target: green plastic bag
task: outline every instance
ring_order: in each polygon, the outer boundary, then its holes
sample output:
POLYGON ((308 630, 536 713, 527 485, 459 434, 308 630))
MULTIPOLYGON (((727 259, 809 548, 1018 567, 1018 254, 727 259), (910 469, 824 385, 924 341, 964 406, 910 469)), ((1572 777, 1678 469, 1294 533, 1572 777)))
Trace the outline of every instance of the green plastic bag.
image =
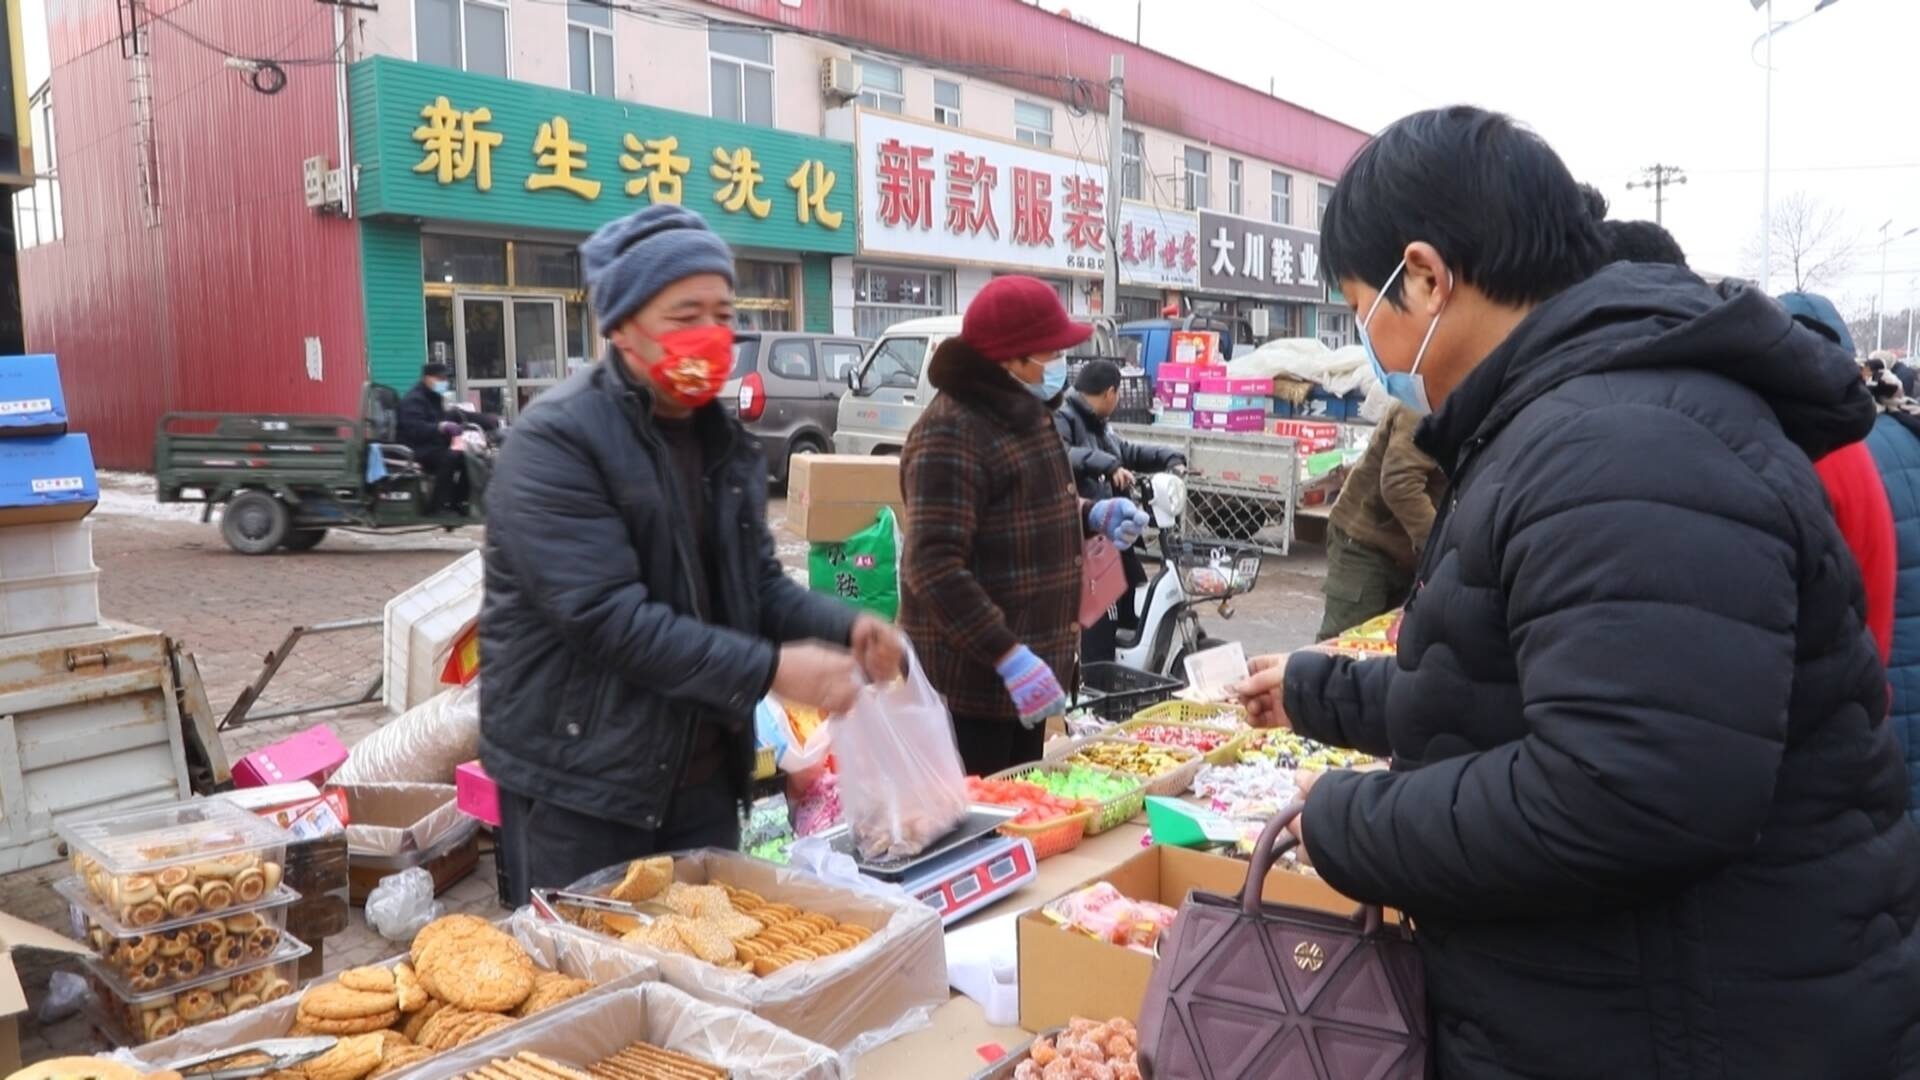
POLYGON ((877 614, 890 621, 896 618, 899 605, 898 558, 901 542, 893 510, 882 506, 873 525, 838 543, 817 542, 812 545, 809 554, 809 583, 813 591, 834 595, 855 606, 877 614))

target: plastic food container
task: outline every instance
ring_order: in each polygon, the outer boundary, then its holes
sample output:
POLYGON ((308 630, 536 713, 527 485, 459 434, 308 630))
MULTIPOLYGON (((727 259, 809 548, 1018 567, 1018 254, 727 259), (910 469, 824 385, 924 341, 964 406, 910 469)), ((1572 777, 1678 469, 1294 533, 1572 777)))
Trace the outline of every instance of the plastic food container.
POLYGON ((1057 749, 1049 749, 1046 759, 1069 765, 1083 764, 1137 777, 1144 783, 1146 795, 1177 796, 1186 790, 1205 762, 1204 758, 1194 751, 1179 747, 1139 742, 1132 739, 1112 736, 1099 736, 1073 741, 1057 749), (1118 768, 1079 757, 1085 750, 1110 744, 1158 751, 1176 760, 1177 764, 1149 775, 1131 770, 1118 768))
MULTIPOLYGON (((294 894, 283 888, 276 896, 274 904, 244 912, 227 912, 198 918, 188 923, 145 931, 121 932, 98 921, 87 904, 73 902, 70 908, 74 935, 90 945, 102 968, 113 974, 118 983, 132 993, 146 994, 200 981, 209 976, 240 970, 269 960, 287 939, 286 920, 294 894)), ((77 892, 92 899, 77 882, 63 882, 62 894, 77 892)))
POLYGON ((198 800, 64 823, 56 830, 67 844, 75 873, 122 927, 140 929, 245 908, 280 890, 289 835, 274 823, 221 800, 198 800))
POLYGON ((290 995, 297 989, 299 960, 311 950, 296 938, 283 937, 276 951, 265 960, 181 983, 164 990, 135 993, 110 965, 84 958, 108 1032, 121 1045, 137 1045, 174 1035, 188 1027, 217 1020, 290 995))

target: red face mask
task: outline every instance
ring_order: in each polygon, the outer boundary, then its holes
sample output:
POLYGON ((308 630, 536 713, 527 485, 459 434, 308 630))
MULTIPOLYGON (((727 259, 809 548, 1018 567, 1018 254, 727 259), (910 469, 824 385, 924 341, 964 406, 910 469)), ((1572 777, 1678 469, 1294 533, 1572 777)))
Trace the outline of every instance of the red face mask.
POLYGON ((731 374, 734 363, 734 335, 730 326, 712 325, 670 331, 651 339, 660 347, 661 357, 649 366, 647 373, 652 385, 670 400, 686 408, 700 408, 714 400, 731 374))

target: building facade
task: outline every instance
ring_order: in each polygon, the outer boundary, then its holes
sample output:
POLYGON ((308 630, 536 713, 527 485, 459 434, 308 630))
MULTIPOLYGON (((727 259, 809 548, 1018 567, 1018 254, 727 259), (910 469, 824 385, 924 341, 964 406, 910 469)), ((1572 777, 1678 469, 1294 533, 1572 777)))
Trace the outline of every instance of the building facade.
POLYGON ((460 393, 507 416, 598 351, 574 246, 597 225, 652 201, 693 207, 736 247, 743 324, 874 336, 898 319, 957 311, 996 273, 1029 272, 1052 282, 1075 313, 1098 313, 1106 259, 1120 259, 1122 318, 1156 315, 1166 304, 1236 316, 1244 337, 1344 333, 1318 272, 1316 222, 1332 179, 1365 135, 1277 99, 1016 0, 901 5, 887 0, 382 0, 376 8, 231 0, 151 0, 145 5, 49 0, 55 70, 44 95, 47 144, 58 152, 56 191, 35 191, 37 245, 21 255, 29 346, 58 352, 80 391, 74 406, 109 465, 144 466, 158 415, 168 409, 351 412, 364 379, 406 385, 429 358, 453 364, 460 393), (1126 114, 1120 162, 1109 162, 1106 71, 1114 53, 1127 57, 1126 114), (1108 241, 1106 207, 1120 200, 1120 232, 1108 241))

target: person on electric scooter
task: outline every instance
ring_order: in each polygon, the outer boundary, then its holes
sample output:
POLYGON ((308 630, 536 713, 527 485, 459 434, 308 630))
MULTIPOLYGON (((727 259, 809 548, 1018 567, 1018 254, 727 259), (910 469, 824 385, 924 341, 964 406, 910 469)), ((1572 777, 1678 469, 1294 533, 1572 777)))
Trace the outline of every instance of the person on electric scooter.
POLYGON ((446 402, 451 371, 446 364, 431 361, 422 368, 422 377, 400 400, 396 418, 396 439, 412 451, 415 462, 433 478, 427 513, 436 513, 446 509, 464 509, 466 481, 462 455, 451 445, 464 428, 460 422, 452 418, 446 402))
MULTIPOLYGON (((1054 414, 1054 425, 1065 443, 1080 497, 1094 502, 1118 496, 1130 496, 1149 473, 1185 470, 1184 455, 1168 447, 1126 441, 1109 424, 1119 406, 1122 375, 1119 366, 1108 360, 1092 360, 1082 368, 1054 414)), ((1133 546, 1121 552, 1129 592, 1118 605, 1080 636, 1082 663, 1114 661, 1118 630, 1136 628, 1138 617, 1132 602, 1132 591, 1148 581, 1144 567, 1133 546)))

